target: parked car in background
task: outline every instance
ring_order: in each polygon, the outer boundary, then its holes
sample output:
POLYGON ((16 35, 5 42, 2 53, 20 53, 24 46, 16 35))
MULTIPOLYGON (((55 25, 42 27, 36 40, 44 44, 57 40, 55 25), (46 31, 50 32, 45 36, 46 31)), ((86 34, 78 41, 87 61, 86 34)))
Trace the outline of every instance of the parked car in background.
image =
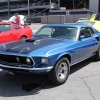
POLYGON ((77 22, 88 20, 87 18, 79 18, 79 20, 77 22))
MULTIPOLYGON (((31 20, 29 20, 26 16, 22 15, 18 15, 20 19, 20 24, 23 25, 31 25, 31 20)), ((16 16, 12 16, 8 21, 16 23, 14 21, 14 17, 16 16)))
POLYGON ((2 21, 1 19, 0 24, 0 43, 11 42, 12 41, 24 39, 31 38, 32 36, 32 29, 28 26, 23 26, 17 25, 11 22, 2 21))
POLYGON ((31 25, 31 20, 29 19, 23 19, 24 23, 24 25, 31 25))
POLYGON ((93 21, 97 21, 95 20, 100 21, 100 13, 96 13, 98 14, 92 14, 92 15, 89 20, 93 21))
POLYGON ((93 20, 85 20, 87 21, 83 21, 77 22, 77 24, 81 24, 91 26, 100 32, 100 21, 96 20, 91 21, 93 20))
POLYGON ((100 60, 100 33, 96 30, 93 28, 89 26, 76 24, 48 24, 39 29, 33 36, 31 39, 28 39, 24 41, 15 41, 11 43, 7 43, 0 45, 0 68, 9 72, 18 73, 23 73, 42 74, 48 74, 50 81, 56 84, 60 85, 66 82, 70 72, 70 67, 91 57, 93 57, 96 61, 100 60))
POLYGON ((92 14, 89 20, 92 21, 94 21, 96 19, 96 15, 98 14, 92 14))

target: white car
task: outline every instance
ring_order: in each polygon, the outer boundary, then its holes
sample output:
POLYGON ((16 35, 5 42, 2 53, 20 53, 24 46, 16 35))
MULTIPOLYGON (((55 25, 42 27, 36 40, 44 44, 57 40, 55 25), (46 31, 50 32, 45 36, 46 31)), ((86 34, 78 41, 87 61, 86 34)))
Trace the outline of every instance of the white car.
MULTIPOLYGON (((31 24, 30 20, 28 23, 26 16, 22 15, 19 15, 20 19, 20 23, 21 25, 25 25, 29 24, 30 25, 31 24)), ((16 23, 15 22, 15 16, 12 16, 8 21, 16 23)))
POLYGON ((79 18, 77 22, 88 20, 87 18, 79 18))

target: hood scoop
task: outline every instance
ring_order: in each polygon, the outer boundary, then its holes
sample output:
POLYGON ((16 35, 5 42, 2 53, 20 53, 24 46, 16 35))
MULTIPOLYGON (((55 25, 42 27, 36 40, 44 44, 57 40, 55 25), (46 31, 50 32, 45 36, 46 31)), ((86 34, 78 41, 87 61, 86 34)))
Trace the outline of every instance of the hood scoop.
POLYGON ((24 42, 31 42, 35 44, 40 43, 41 40, 38 40, 28 39, 24 42))
POLYGON ((25 40, 25 42, 33 42, 37 41, 32 39, 29 39, 25 40))
POLYGON ((37 40, 33 39, 28 39, 24 41, 27 42, 32 42, 33 44, 37 44, 44 41, 45 40, 47 39, 35 39, 37 40))

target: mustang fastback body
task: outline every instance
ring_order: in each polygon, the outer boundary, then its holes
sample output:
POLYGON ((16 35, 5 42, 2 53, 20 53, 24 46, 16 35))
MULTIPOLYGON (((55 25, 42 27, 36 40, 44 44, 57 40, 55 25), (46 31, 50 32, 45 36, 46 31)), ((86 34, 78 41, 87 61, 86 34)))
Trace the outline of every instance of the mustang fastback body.
POLYGON ((100 60, 100 33, 96 30, 93 28, 89 26, 73 24, 55 24, 51 25, 46 25, 41 28, 35 33, 31 39, 16 41, 9 43, 1 44, 0 47, 0 68, 3 68, 1 69, 11 71, 15 73, 21 72, 19 73, 25 73, 42 74, 47 73, 49 78, 51 81, 52 82, 56 84, 63 84, 67 80, 70 70, 70 66, 74 65, 90 57, 92 57, 96 59, 96 60, 100 60))

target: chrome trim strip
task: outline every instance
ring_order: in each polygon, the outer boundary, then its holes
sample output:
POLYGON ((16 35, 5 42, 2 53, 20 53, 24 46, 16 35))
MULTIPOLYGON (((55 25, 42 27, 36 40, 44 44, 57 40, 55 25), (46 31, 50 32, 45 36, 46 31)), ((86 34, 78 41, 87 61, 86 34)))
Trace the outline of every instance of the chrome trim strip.
POLYGON ((0 64, 1 67, 4 68, 11 68, 18 69, 29 70, 29 71, 32 70, 30 71, 34 70, 32 71, 37 70, 50 70, 54 67, 53 66, 49 66, 45 68, 30 68, 18 67, 14 66, 16 67, 6 65, 0 64))
POLYGON ((85 60, 93 56, 94 55, 96 54, 92 54, 92 55, 88 57, 77 62, 70 65, 71 66, 72 66, 85 60))

